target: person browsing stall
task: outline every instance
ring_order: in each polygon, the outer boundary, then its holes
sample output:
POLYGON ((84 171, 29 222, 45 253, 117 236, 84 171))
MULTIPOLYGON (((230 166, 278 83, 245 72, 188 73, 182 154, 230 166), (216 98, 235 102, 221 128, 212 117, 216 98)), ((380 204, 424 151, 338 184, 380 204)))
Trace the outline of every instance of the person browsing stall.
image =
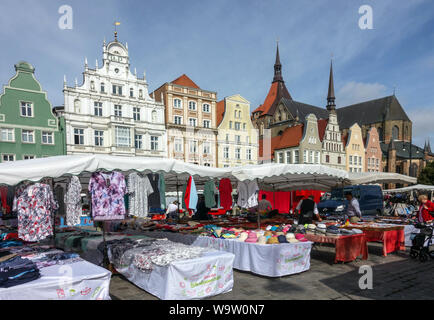
POLYGON ((166 214, 167 218, 174 219, 178 218, 178 206, 179 202, 175 200, 173 203, 169 204, 167 209, 166 214))
POLYGON ((433 203, 429 200, 428 199, 427 195, 419 195, 418 199, 420 203, 419 211, 417 215, 417 220, 422 223, 423 222, 428 223, 433 221, 434 219, 434 215, 433 217, 432 212, 434 212, 434 203, 433 203))
POLYGON ((258 213, 269 218, 271 218, 275 215, 278 214, 278 210, 273 210, 273 208, 270 202, 266 199, 267 197, 264 193, 262 196, 262 199, 259 201, 257 209, 258 213))
POLYGON ((348 203, 346 213, 350 221, 350 223, 355 223, 359 222, 362 216, 359 203, 357 199, 353 196, 351 191, 347 191, 346 193, 345 191, 345 197, 348 201, 348 203))
POLYGON ((298 203, 298 204, 296 208, 296 213, 297 211, 299 216, 298 221, 298 225, 312 224, 313 220, 313 217, 316 216, 317 220, 321 222, 322 220, 319 214, 318 210, 317 205, 314 200, 314 196, 312 195, 302 200, 298 203))

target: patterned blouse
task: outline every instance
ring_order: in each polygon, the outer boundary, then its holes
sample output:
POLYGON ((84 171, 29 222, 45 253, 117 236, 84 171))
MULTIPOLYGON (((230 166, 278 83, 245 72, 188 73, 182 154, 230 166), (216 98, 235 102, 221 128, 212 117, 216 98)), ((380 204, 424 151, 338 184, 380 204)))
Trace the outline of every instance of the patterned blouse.
POLYGON ((131 173, 128 178, 128 190, 130 193, 129 198, 130 204, 129 211, 130 215, 138 217, 147 217, 148 213, 148 196, 154 192, 154 191, 150 182, 148 176, 142 176, 137 173, 131 173))
POLYGON ((123 174, 117 172, 113 172, 110 174, 106 174, 99 172, 93 173, 89 182, 89 190, 92 200, 92 213, 94 221, 117 220, 124 220, 126 211, 125 206, 124 196, 127 192, 126 182, 123 174))
POLYGON ((66 206, 66 225, 71 226, 79 225, 81 222, 82 207, 81 204, 81 193, 82 189, 80 181, 77 176, 72 176, 70 183, 68 184, 67 191, 64 197, 64 202, 66 206))
POLYGON ((30 242, 36 242, 44 239, 53 234, 52 218, 51 216, 52 212, 58 209, 58 205, 54 199, 53 193, 51 187, 48 185, 40 183, 35 184, 27 187, 23 193, 17 198, 18 226, 18 236, 25 241, 30 242))

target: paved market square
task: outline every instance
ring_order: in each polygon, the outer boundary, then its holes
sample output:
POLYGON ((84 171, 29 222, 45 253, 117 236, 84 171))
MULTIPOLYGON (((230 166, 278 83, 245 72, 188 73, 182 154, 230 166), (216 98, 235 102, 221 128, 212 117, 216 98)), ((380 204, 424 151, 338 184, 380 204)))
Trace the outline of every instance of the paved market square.
MULTIPOLYGON (((311 266, 309 271, 280 278, 271 278, 258 276, 251 273, 234 270, 234 286, 231 292, 208 298, 212 300, 358 300, 434 299, 434 260, 423 263, 412 260, 409 256, 409 248, 404 252, 394 252, 383 258, 381 245, 376 243, 369 243, 369 260, 365 261, 360 259, 349 263, 333 263, 335 251, 334 247, 323 245, 314 247, 311 254, 311 266), (358 285, 361 275, 358 268, 365 265, 373 266, 373 290, 361 290, 358 285)), ((157 298, 140 289, 120 275, 113 275, 110 286, 110 295, 113 300, 158 300, 157 298)))

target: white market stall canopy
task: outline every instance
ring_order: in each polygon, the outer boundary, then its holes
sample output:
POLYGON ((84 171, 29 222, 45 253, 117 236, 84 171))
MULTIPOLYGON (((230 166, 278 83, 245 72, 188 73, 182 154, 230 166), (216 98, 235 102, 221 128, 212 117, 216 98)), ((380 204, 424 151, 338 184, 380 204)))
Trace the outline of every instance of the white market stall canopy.
POLYGON ((396 173, 380 172, 371 172, 357 173, 351 172, 353 173, 349 173, 349 179, 352 185, 364 184, 387 183, 413 184, 417 183, 417 178, 412 177, 396 173))
POLYGON ((336 169, 322 165, 298 164, 282 164, 268 163, 270 164, 253 165, 235 168, 232 169, 232 173, 239 181, 252 180, 257 180, 261 190, 270 191, 287 191, 309 189, 328 191, 335 187, 349 184, 347 171, 336 169))
POLYGON ((211 178, 217 179, 228 178, 233 182, 249 180, 257 180, 260 186, 264 190, 286 191, 304 189, 314 189, 327 191, 336 186, 344 184, 349 184, 347 172, 321 165, 302 165, 272 164, 254 165, 235 168, 214 168, 195 165, 172 159, 136 157, 126 157, 103 155, 70 155, 12 162, 0 164, 0 185, 16 185, 23 181, 37 182, 44 178, 62 178, 74 175, 89 179, 90 174, 97 171, 119 171, 125 173, 136 171, 146 173, 165 173, 166 191, 174 191, 185 183, 190 175, 193 176, 197 185, 202 185, 211 178))
POLYGON ((417 184, 419 185, 415 185, 407 187, 394 189, 385 190, 382 192, 387 193, 399 193, 415 191, 434 191, 434 186, 432 185, 427 185, 417 184))

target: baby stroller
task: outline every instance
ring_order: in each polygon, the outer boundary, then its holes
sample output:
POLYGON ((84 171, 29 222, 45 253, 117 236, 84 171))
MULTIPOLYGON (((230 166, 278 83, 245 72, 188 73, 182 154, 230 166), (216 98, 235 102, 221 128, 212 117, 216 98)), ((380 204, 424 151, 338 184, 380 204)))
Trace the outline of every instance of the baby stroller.
POLYGON ((420 229, 420 233, 415 233, 411 234, 412 245, 410 253, 411 258, 415 259, 419 257, 420 262, 426 262, 430 256, 434 260, 434 251, 430 251, 430 245, 432 244, 433 230, 433 225, 417 224, 416 223, 415 228, 420 229))

